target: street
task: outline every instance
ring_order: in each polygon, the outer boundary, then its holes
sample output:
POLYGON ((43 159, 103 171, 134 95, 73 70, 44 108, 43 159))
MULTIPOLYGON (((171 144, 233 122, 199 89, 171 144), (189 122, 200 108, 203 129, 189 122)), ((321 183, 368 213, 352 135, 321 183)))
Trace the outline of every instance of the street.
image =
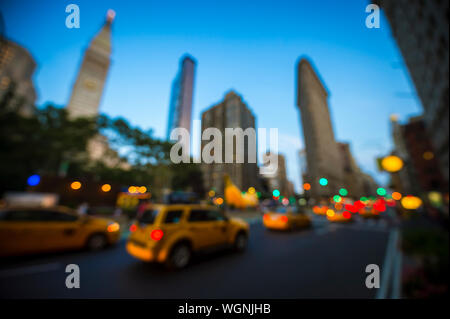
POLYGON ((331 224, 315 215, 311 229, 289 232, 275 232, 266 230, 259 221, 252 222, 248 249, 245 253, 221 252, 199 256, 184 270, 177 272, 170 272, 160 265, 146 264, 129 256, 125 250, 125 239, 121 240, 118 245, 96 253, 86 252, 73 252, 5 260, 0 267, 0 298, 7 298, 375 298, 376 289, 368 289, 365 284, 366 274, 365 269, 368 264, 378 264, 383 273, 382 266, 385 258, 390 228, 385 220, 371 221, 358 220, 349 224, 331 224), (69 264, 77 264, 80 268, 80 289, 68 289, 65 285, 66 274, 65 267, 69 264))

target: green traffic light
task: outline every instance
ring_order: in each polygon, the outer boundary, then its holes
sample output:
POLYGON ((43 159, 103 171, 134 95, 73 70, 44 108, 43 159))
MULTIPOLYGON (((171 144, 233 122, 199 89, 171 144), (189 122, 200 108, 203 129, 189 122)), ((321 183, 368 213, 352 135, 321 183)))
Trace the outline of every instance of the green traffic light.
POLYGON ((344 188, 342 188, 339 190, 339 194, 342 196, 346 196, 348 195, 348 191, 344 188))
POLYGON ((328 180, 326 178, 322 178, 319 180, 319 184, 322 186, 327 186, 328 184, 328 180))
POLYGON ((276 189, 273 191, 273 196, 275 197, 279 197, 280 195, 280 191, 276 189))

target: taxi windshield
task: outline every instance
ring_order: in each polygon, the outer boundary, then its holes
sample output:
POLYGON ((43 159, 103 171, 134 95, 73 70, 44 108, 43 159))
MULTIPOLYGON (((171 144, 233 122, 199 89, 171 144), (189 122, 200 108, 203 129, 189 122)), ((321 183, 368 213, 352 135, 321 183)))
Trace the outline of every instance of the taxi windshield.
POLYGON ((279 207, 276 209, 276 213, 283 214, 287 214, 288 212, 288 208, 284 207, 279 207))

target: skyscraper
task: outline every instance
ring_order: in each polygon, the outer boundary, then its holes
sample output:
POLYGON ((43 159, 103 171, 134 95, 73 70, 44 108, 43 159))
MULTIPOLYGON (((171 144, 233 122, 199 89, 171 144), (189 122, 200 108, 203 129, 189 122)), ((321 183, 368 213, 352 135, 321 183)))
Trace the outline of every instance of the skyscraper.
POLYGON ((304 137, 307 167, 304 182, 309 182, 312 186, 310 193, 313 198, 329 197, 335 194, 342 185, 343 180, 341 158, 337 143, 336 143, 327 100, 328 98, 328 93, 320 78, 308 60, 302 57, 297 66, 297 105, 301 114, 301 119, 304 137), (329 183, 321 183, 326 185, 318 184, 321 179, 326 179, 329 183))
POLYGON ((97 116, 98 110, 110 64, 111 48, 111 27, 115 14, 113 10, 108 10, 106 21, 99 33, 94 38, 85 52, 81 67, 74 85, 67 109, 71 118, 97 116))
POLYGON ((0 36, 0 104, 3 108, 16 111, 25 116, 29 116, 33 113, 37 96, 32 79, 33 74, 36 68, 36 63, 30 53, 26 49, 14 42, 0 36))
POLYGON ((392 33, 401 51, 424 109, 424 121, 444 177, 448 183, 449 169, 449 46, 449 1, 435 0, 406 1, 392 0, 377 0, 373 2, 381 6, 391 26, 392 33))
POLYGON ((349 143, 338 142, 338 146, 340 154, 342 159, 341 161, 343 165, 343 182, 342 187, 348 190, 348 196, 355 199, 358 199, 363 196, 368 196, 364 192, 364 177, 362 172, 351 152, 350 145, 349 143))
POLYGON ((172 87, 170 100, 167 133, 167 138, 169 141, 171 132, 174 128, 181 127, 187 129, 190 134, 193 98, 193 94, 195 71, 196 62, 190 55, 186 55, 181 58, 180 64, 180 68, 173 82, 172 87))
MULTIPOLYGON (((255 118, 251 111, 239 95, 233 91, 229 91, 226 95, 223 101, 213 106, 202 113, 202 132, 208 128, 215 128, 219 129, 222 135, 222 163, 202 164, 202 168, 206 190, 215 189, 216 193, 223 194, 224 190, 224 174, 228 175, 233 183, 239 188, 246 191, 250 187, 258 188, 258 172, 257 163, 249 163, 248 158, 248 153, 249 149, 248 145, 249 139, 245 138, 243 145, 244 163, 236 163, 235 159, 232 163, 225 163, 225 153, 226 149, 225 136, 225 128, 240 128, 245 131, 248 128, 256 129, 255 118)), ((238 151, 236 145, 233 148, 233 158, 236 159, 236 155, 238 151)), ((209 141, 201 141, 201 151, 209 141)))
MULTIPOLYGON (((287 178, 286 163, 285 156, 281 154, 271 154, 278 157, 278 168, 276 172, 272 174, 267 174, 265 176, 268 180, 268 185, 270 189, 270 193, 275 189, 279 190, 282 196, 288 197, 293 195, 293 191, 290 188, 289 182, 287 178)), ((266 153, 269 155, 270 151, 266 153)))

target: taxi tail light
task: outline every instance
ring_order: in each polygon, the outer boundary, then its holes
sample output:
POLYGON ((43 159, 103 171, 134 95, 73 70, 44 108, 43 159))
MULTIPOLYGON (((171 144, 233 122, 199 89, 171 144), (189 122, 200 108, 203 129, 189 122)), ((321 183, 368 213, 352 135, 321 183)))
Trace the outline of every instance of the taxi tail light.
POLYGON ((131 232, 135 232, 137 230, 137 226, 134 224, 132 225, 131 225, 129 229, 130 231, 131 232))
POLYGON ((163 231, 159 229, 157 229, 152 231, 151 231, 150 235, 151 239, 154 239, 152 240, 158 241, 162 239, 163 235, 163 231))
POLYGON ((288 217, 286 216, 281 216, 280 219, 282 222, 287 223, 288 221, 288 217))

